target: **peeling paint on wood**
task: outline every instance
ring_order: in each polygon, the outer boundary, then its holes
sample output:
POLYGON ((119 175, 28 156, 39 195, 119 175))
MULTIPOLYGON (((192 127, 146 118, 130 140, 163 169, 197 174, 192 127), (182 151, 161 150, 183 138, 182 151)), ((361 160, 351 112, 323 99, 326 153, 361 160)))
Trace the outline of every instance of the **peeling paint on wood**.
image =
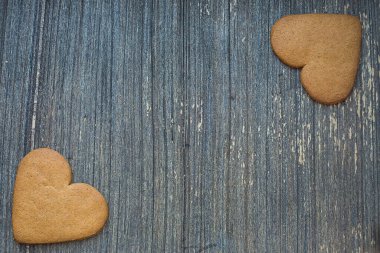
POLYGON ((379 103, 380 53, 380 0, 354 1, 242 1, 238 0, 198 1, 86 1, 18 1, 0 0, 0 130, 0 215, 0 252, 166 252, 375 252, 380 250, 380 107, 379 103), (67 157, 74 171, 74 181, 90 183, 99 189, 110 202, 110 218, 104 230, 97 236, 83 241, 50 245, 21 245, 14 242, 11 227, 11 205, 13 185, 18 162, 32 147, 50 146, 67 157), (272 52, 269 41, 270 28, 284 14, 313 13, 345 13, 359 16, 363 25, 362 54, 355 87, 347 101, 336 106, 324 106, 314 103, 306 94, 299 81, 299 71, 283 65, 272 52))

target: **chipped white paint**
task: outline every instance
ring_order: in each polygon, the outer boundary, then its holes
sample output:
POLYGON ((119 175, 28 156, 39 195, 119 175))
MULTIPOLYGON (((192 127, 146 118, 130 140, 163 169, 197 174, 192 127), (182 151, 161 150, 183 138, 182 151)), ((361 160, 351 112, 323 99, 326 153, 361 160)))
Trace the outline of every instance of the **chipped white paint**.
MULTIPOLYGON (((375 68, 372 66, 371 57, 371 50, 367 50, 367 53, 363 57, 361 62, 365 64, 363 64, 362 69, 361 82, 363 86, 367 86, 367 90, 370 94, 366 92, 362 94, 362 104, 368 110, 363 110, 360 116, 370 121, 370 122, 374 122, 375 118, 375 114, 373 110, 372 101, 370 98, 371 94, 375 94, 374 87, 375 68), (366 111, 368 115, 363 115, 366 111)), ((364 41, 366 48, 371 48, 371 41, 369 36, 371 24, 366 13, 360 13, 360 18, 362 22, 363 32, 364 36, 364 41)))
POLYGON ((298 155, 298 162, 300 165, 304 165, 305 161, 304 146, 302 140, 299 144, 298 155))
POLYGON ((296 142, 293 138, 291 141, 291 152, 294 153, 295 153, 295 147, 296 145, 295 144, 296 142))
POLYGON ((200 102, 196 104, 196 109, 199 110, 200 119, 197 125, 197 131, 200 132, 201 132, 203 123, 203 100, 200 100, 200 102))
POLYGON ((348 9, 350 8, 350 4, 348 3, 344 5, 344 14, 347 14, 348 9))
POLYGON ((355 174, 356 174, 358 166, 358 147, 356 142, 355 141, 354 154, 354 158, 355 170, 355 174))
MULTIPOLYGON (((209 4, 210 3, 206 3, 204 6, 204 10, 207 15, 209 16, 210 15, 209 4)), ((203 13, 202 8, 200 8, 201 10, 202 15, 203 13)))
MULTIPOLYGON (((335 112, 333 113, 329 116, 330 126, 329 136, 332 137, 332 133, 334 133, 336 133, 338 128, 337 127, 337 121, 335 112)), ((335 137, 337 136, 334 134, 334 138, 335 137)))
MULTIPOLYGON (((309 147, 311 140, 311 136, 310 132, 311 124, 309 123, 306 124, 301 127, 301 132, 300 136, 297 137, 298 157, 298 162, 300 165, 304 165, 305 163, 305 159, 306 155, 305 153, 308 145, 309 147)), ((292 150, 294 150, 293 144, 292 146, 292 150)))
POLYGON ((200 132, 201 132, 202 128, 202 117, 201 119, 197 126, 197 131, 200 132))
POLYGON ((233 2, 230 2, 230 7, 229 5, 230 13, 232 13, 234 18, 235 18, 237 14, 236 11, 233 10, 236 9, 237 5, 237 0, 233 0, 233 2))
POLYGON ((358 93, 355 89, 354 95, 356 99, 356 104, 357 110, 356 109, 356 114, 359 118, 361 115, 361 101, 359 91, 358 93))
MULTIPOLYGON (((40 73, 41 65, 42 47, 43 43, 42 39, 44 23, 44 19, 45 15, 44 16, 45 10, 45 1, 42 1, 42 8, 41 19, 39 24, 39 28, 40 32, 39 31, 38 46, 37 65, 36 70, 37 68, 35 83, 34 95, 33 100, 33 111, 32 116, 31 137, 31 149, 32 151, 35 147, 35 135, 36 119, 37 111, 38 95, 39 87, 40 73)), ((27 247, 27 251, 29 251, 29 247, 27 247)))
POLYGON ((151 106, 151 105, 147 100, 146 105, 146 116, 150 116, 149 115, 152 109, 151 106))

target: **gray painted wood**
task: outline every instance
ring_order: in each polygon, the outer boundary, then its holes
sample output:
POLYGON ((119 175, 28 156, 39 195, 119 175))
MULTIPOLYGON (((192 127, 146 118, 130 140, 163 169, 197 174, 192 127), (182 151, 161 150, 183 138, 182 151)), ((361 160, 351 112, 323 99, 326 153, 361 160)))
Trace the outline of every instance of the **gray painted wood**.
POLYGON ((380 148, 379 67, 380 1, 361 1, 216 1, 12 1, 2 0, 0 4, 0 124, 1 134, 0 161, 0 239, 0 252, 326 252, 376 252, 380 250, 380 148), (47 146, 56 149, 67 157, 73 169, 74 181, 92 184, 104 194, 110 205, 110 217, 104 230, 97 236, 83 241, 48 245, 20 245, 13 241, 11 223, 11 199, 17 164, 30 149, 47 146), (271 25, 284 14, 315 13, 346 13, 360 16, 363 27, 362 57, 355 87, 348 101, 336 106, 322 106, 309 99, 299 82, 299 71, 283 65, 271 51, 269 37, 271 25))
POLYGON ((5 252, 14 252, 25 251, 25 246, 19 245, 13 241, 11 226, 12 194, 16 168, 19 161, 26 153, 30 151, 30 140, 32 125, 34 91, 36 76, 36 67, 38 51, 39 26, 40 20, 41 4, 37 2, 22 3, 19 1, 2 1, 0 5, 0 96, 0 165, 0 236, 1 240, 0 247, 0 251, 5 252))

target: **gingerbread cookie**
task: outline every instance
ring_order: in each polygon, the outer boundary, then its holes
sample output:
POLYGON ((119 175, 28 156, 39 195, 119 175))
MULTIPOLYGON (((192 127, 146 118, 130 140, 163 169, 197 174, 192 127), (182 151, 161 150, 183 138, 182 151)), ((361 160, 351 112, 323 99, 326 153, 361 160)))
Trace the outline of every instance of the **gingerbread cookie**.
POLYGON ((32 151, 23 158, 20 163, 18 169, 14 189, 12 217, 13 231, 15 240, 21 243, 29 243, 33 244, 62 242, 83 239, 94 235, 101 231, 108 217, 108 206, 103 196, 94 188, 88 184, 80 183, 75 183, 71 184, 71 169, 68 163, 62 155, 55 151, 47 148, 41 148, 32 151))
POLYGON ((298 68, 302 68, 301 75, 301 83, 311 98, 323 104, 335 104, 344 101, 349 95, 354 85, 360 56, 361 40, 361 25, 359 20, 356 16, 333 14, 305 14, 301 15, 291 15, 280 18, 273 26, 271 33, 271 42, 273 50, 278 57, 286 64, 292 67, 298 68))

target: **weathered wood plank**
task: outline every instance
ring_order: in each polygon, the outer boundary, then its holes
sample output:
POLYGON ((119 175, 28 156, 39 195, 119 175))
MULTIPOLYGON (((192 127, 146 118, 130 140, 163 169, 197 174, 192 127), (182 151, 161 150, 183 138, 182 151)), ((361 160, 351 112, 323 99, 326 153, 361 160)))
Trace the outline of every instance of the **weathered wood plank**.
MULTIPOLYGON (((368 66, 373 66, 372 61, 368 56, 377 50, 375 45, 368 46, 368 41, 373 40, 372 36, 377 35, 368 33, 368 21, 365 17, 369 15, 370 10, 379 9, 371 5, 379 3, 362 1, 356 6, 348 2, 337 5, 327 5, 324 9, 320 8, 316 11, 335 12, 343 12, 360 16, 363 28, 361 65, 358 74, 357 82, 353 92, 346 102, 338 106, 330 107, 316 106, 314 124, 315 130, 315 153, 316 185, 315 189, 317 222, 317 250, 348 251, 361 251, 366 252, 374 250, 374 242, 376 238, 373 229, 379 221, 368 222, 367 219, 378 216, 379 211, 374 212, 365 210, 369 204, 372 210, 376 209, 371 203, 379 201, 379 192, 372 188, 376 181, 369 178, 369 172, 374 180, 378 176, 379 170, 373 174, 375 166, 373 154, 379 152, 374 145, 373 129, 371 121, 366 111, 379 110, 378 103, 372 99, 376 92, 368 84, 374 83, 374 76, 370 77, 368 73, 368 66), (372 201, 364 200, 368 194, 374 194, 372 201)), ((372 22, 378 22, 374 18, 372 22)))
POLYGON ((13 241, 11 218, 13 187, 18 161, 31 149, 31 143, 34 87, 36 82, 37 68, 39 30, 41 14, 41 4, 36 1, 27 2, 19 1, 0 1, 0 96, 0 205, 0 238, 2 238, 0 245, 0 251, 5 252, 18 252, 23 250, 23 247, 13 241))
POLYGON ((145 252, 153 251, 151 245, 153 230, 153 218, 152 214, 153 206, 153 157, 153 131, 151 110, 152 92, 152 59, 151 55, 152 41, 151 21, 152 9, 151 3, 144 3, 136 1, 129 2, 117 1, 114 6, 114 33, 113 70, 114 76, 112 88, 113 97, 112 104, 113 115, 112 144, 112 168, 119 189, 118 196, 115 200, 114 218, 115 225, 113 229, 111 248, 113 252, 122 251, 145 252))
POLYGON ((229 172, 228 168, 230 133, 230 91, 229 36, 229 8, 228 1, 204 1, 196 2, 190 1, 185 7, 185 45, 186 49, 185 76, 186 83, 185 116, 185 143, 186 141, 184 172, 185 195, 184 232, 184 252, 216 252, 229 249, 234 250, 231 241, 231 233, 228 222, 230 213, 229 206, 230 199, 227 193, 229 172))
POLYGON ((270 59, 267 54, 270 50, 268 32, 270 28, 268 15, 270 6, 269 2, 251 1, 231 1, 230 6, 230 50, 231 82, 230 96, 231 110, 230 143, 229 172, 227 194, 230 200, 229 207, 230 215, 229 228, 232 240, 232 251, 247 252, 253 249, 262 252, 268 248, 267 244, 271 243, 272 252, 277 250, 279 243, 277 232, 273 230, 274 224, 268 223, 267 219, 276 219, 272 215, 281 213, 271 211, 276 206, 271 206, 271 202, 276 193, 271 191, 277 185, 268 183, 269 173, 275 177, 277 169, 273 171, 269 171, 267 131, 268 122, 269 100, 268 78, 270 73, 266 71, 270 59), (277 243, 272 244, 272 240, 277 243))
POLYGON ((114 197, 118 195, 118 184, 112 182, 121 175, 111 172, 111 164, 112 96, 112 77, 111 72, 112 42, 112 8, 111 1, 103 1, 93 4, 89 2, 67 1, 47 1, 46 6, 41 59, 41 74, 38 90, 35 147, 50 147, 62 153, 69 161, 73 170, 73 182, 86 182, 99 189, 110 203, 110 217, 107 230, 103 230, 98 236, 82 242, 76 242, 64 244, 42 245, 36 245, 30 246, 30 252, 48 251, 52 252, 57 251, 69 252, 78 251, 105 252, 113 245, 107 241, 112 239, 113 234, 108 231, 118 224, 114 219, 114 208, 118 207, 114 197))
MULTIPOLYGON (((181 246, 182 212, 183 205, 180 173, 182 168, 175 163, 173 158, 182 163, 180 131, 174 132, 174 121, 181 112, 177 108, 182 105, 182 88, 178 88, 179 83, 181 60, 178 56, 180 39, 171 35, 179 32, 178 18, 166 19, 179 11, 178 7, 167 4, 115 1, 94 6, 86 2, 82 4, 73 2, 49 3, 46 12, 59 18, 48 18, 52 23, 47 23, 44 31, 47 38, 57 38, 52 40, 47 39, 43 48, 55 48, 43 55, 42 68, 44 78, 40 86, 38 129, 36 139, 40 140, 38 146, 50 146, 59 150, 68 157, 72 157, 71 163, 75 171, 77 180, 91 183, 98 187, 110 201, 110 216, 107 228, 96 238, 92 238, 86 243, 74 242, 63 248, 59 245, 51 245, 51 250, 63 249, 67 251, 78 250, 86 247, 92 250, 103 250, 112 251, 123 250, 141 252, 158 250, 165 251, 167 247, 174 247, 169 251, 179 251, 181 246)), ((38 251, 45 246, 33 246, 32 249, 38 251)))
POLYGON ((152 45, 151 52, 151 98, 150 103, 146 109, 151 118, 149 123, 153 130, 153 167, 144 168, 153 171, 153 184, 152 190, 153 206, 149 213, 153 216, 151 246, 153 252, 181 252, 183 227, 188 222, 184 218, 184 209, 183 180, 187 180, 182 177, 185 144, 183 136, 184 126, 184 118, 183 114, 184 102, 183 63, 183 43, 181 39, 183 35, 183 29, 180 14, 184 15, 179 2, 173 1, 152 1, 151 28, 152 45))

